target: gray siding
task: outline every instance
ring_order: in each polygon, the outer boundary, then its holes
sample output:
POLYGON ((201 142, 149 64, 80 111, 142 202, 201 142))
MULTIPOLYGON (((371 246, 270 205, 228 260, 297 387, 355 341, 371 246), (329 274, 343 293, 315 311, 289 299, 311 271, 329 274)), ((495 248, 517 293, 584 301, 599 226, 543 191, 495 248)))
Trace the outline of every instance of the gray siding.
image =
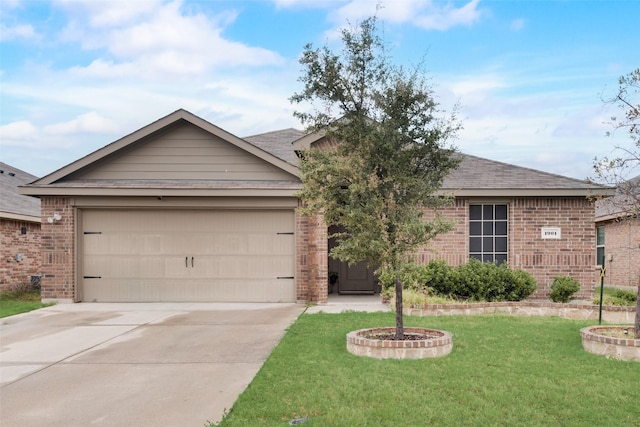
POLYGON ((81 179, 109 179, 113 180, 126 179, 152 180, 156 179, 169 180, 291 180, 296 178, 277 167, 221 139, 190 124, 183 124, 171 128, 166 132, 141 142, 121 155, 76 176, 81 179))

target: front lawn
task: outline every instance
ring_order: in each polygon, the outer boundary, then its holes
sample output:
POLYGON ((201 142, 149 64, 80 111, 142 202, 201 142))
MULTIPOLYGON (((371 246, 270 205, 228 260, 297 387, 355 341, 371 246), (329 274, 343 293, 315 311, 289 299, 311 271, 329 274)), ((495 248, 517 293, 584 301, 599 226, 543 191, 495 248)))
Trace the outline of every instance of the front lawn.
POLYGON ((13 315, 30 311, 51 305, 52 304, 45 304, 41 303, 40 293, 36 291, 27 292, 17 291, 4 291, 0 293, 0 318, 2 318, 13 315))
POLYGON ((405 317, 405 326, 421 326, 447 330, 454 335, 454 351, 444 358, 415 361, 379 360, 354 356, 347 352, 345 342, 347 332, 368 327, 394 325, 393 313, 359 313, 303 315, 291 327, 258 374, 219 426, 285 426, 294 418, 308 418, 304 426, 580 426, 588 425, 640 426, 640 363, 611 360, 582 351, 579 329, 595 323, 551 318, 494 316, 448 317, 405 317))

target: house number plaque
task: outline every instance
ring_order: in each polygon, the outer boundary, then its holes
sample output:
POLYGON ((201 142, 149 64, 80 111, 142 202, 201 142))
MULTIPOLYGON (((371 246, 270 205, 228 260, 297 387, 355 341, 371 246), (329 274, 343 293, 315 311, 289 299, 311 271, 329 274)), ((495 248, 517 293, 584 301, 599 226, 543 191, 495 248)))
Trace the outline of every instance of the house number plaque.
POLYGON ((544 239, 560 239, 561 237, 561 228, 557 227, 545 227, 541 228, 541 238, 544 239))

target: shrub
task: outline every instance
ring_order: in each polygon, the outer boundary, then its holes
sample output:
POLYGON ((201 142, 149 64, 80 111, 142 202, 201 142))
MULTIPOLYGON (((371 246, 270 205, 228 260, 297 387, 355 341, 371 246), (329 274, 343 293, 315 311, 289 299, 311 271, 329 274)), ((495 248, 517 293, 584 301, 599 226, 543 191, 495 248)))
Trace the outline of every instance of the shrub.
POLYGON ((511 285, 506 292, 506 301, 520 301, 530 296, 537 288, 537 284, 532 275, 522 270, 515 269, 517 270, 511 270, 511 274, 512 278, 511 285))
POLYGON ((536 283, 533 277, 525 271, 510 269, 506 263, 499 264, 484 262, 471 258, 468 263, 457 267, 453 271, 450 295, 458 299, 477 301, 520 301, 531 295, 536 290, 536 283))
MULTIPOLYGON (((407 263, 402 266, 400 273, 400 279, 405 289, 412 289, 416 290, 424 288, 424 284, 427 282, 426 271, 426 266, 413 263, 407 263)), ((390 288, 392 294, 395 283, 395 275, 393 271, 389 269, 386 269, 379 272, 379 282, 384 290, 388 292, 390 288)))
MULTIPOLYGON (((507 264, 485 263, 472 259, 466 264, 453 268, 442 260, 432 260, 427 265, 407 264, 401 271, 400 276, 405 289, 413 290, 420 294, 428 293, 429 297, 440 296, 453 300, 486 301, 519 301, 528 297, 536 288, 536 282, 530 274, 523 271, 510 269, 507 264)), ((390 271, 382 271, 379 280, 383 287, 383 294, 390 298, 394 296, 393 287, 395 278, 390 271)))
POLYGON ((421 286, 427 286, 433 290, 436 294, 443 295, 450 295, 453 283, 453 269, 442 259, 430 261, 427 265, 424 266, 424 275, 420 278, 424 279, 421 286))
POLYGON ((452 289, 454 298, 458 299, 476 301, 486 301, 486 285, 491 279, 491 273, 488 268, 488 265, 475 259, 470 259, 468 263, 457 266, 454 270, 453 285, 452 289))
MULTIPOLYGON (((630 290, 606 287, 604 289, 603 305, 624 306, 635 306, 637 298, 637 292, 630 290)), ((600 289, 598 286, 595 290, 595 297, 593 300, 593 304, 599 304, 600 300, 600 289)))
POLYGON ((568 276, 557 276, 554 280, 551 286, 551 291, 548 297, 554 302, 566 303, 573 299, 572 297, 580 288, 580 284, 574 279, 568 276))

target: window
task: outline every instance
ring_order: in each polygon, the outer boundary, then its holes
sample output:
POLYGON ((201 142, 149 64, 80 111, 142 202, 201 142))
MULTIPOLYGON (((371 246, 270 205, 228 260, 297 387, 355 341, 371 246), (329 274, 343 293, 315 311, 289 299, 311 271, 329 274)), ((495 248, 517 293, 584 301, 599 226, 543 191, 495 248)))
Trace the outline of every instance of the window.
POLYGON ((596 263, 601 266, 604 262, 605 250, 605 229, 602 225, 596 228, 596 263))
POLYGON ((469 218, 469 251, 470 257, 485 262, 490 262, 497 261, 499 264, 507 261, 508 245, 508 219, 507 214, 508 210, 506 204, 479 204, 477 205, 470 205, 469 218))

